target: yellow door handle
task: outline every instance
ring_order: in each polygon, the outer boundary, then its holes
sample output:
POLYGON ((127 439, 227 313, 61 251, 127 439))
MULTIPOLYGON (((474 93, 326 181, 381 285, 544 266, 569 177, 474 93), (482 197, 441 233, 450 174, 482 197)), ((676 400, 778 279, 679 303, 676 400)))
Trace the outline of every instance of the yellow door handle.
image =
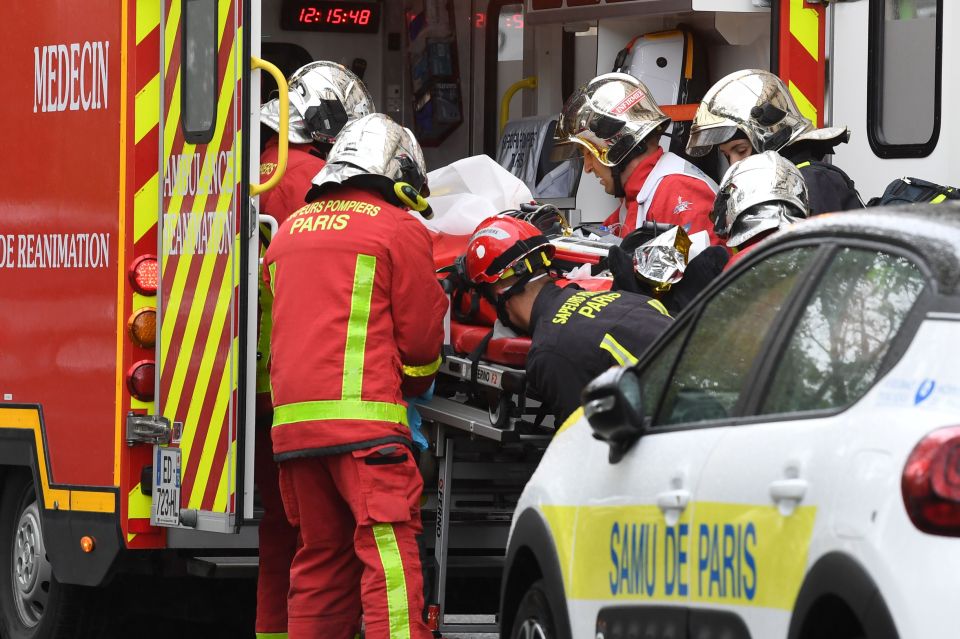
MULTIPOLYGON (((286 171, 288 155, 289 117, 289 103, 288 86, 285 78, 279 68, 267 61, 253 56, 251 60, 251 68, 255 70, 259 69, 267 72, 275 79, 279 90, 279 115, 278 152, 277 167, 273 174, 266 182, 258 184, 250 183, 250 196, 257 196, 277 186, 286 171)), ((254 122, 250 126, 257 126, 254 122)))
POLYGON ((533 76, 529 76, 518 81, 508 87, 501 99, 500 108, 499 133, 502 137, 504 128, 509 119, 510 103, 515 93, 523 89, 536 89, 538 85, 537 77, 533 76))

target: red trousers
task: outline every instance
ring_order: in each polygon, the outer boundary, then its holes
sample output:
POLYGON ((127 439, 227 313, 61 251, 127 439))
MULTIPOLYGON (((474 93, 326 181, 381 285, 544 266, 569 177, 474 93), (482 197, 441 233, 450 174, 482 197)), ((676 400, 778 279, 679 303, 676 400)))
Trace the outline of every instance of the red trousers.
POLYGON ((257 589, 256 631, 258 639, 279 639, 287 635, 287 601, 290 582, 290 568, 297 548, 298 532, 287 520, 280 492, 278 464, 273 460, 270 429, 272 417, 269 411, 264 417, 258 415, 255 448, 255 477, 264 513, 259 525, 259 567, 257 589))
POLYGON ((416 536, 422 529, 418 506, 423 483, 410 451, 401 445, 392 444, 341 454, 296 459, 280 462, 280 486, 287 517, 300 530, 301 544, 295 555, 291 571, 288 607, 289 639, 352 639, 358 633, 362 614, 366 639, 432 639, 432 635, 422 620, 423 601, 422 577, 416 536))

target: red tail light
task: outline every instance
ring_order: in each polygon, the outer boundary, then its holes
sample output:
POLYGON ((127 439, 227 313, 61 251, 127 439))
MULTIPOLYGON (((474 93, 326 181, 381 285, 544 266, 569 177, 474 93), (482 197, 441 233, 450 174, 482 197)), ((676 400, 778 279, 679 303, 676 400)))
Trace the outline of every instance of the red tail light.
POLYGON ((927 533, 950 536, 960 536, 960 425, 933 431, 917 444, 907 461, 902 478, 902 492, 905 506, 911 520, 917 528, 927 533))
POLYGON ((128 371, 126 377, 126 382, 128 390, 132 396, 141 401, 148 402, 154 400, 155 374, 155 362, 148 360, 143 360, 134 364, 128 371))
POLYGON ((156 256, 150 255, 144 255, 134 260, 131 264, 128 270, 128 275, 133 288, 139 293, 143 295, 155 295, 157 291, 159 278, 159 267, 156 256))

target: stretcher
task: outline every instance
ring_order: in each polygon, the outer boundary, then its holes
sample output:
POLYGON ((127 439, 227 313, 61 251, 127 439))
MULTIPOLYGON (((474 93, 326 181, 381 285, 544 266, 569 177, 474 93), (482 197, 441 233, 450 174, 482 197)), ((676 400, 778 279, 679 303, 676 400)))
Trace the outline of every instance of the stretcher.
MULTIPOLYGON (((426 502, 422 509, 428 549, 432 551, 434 568, 429 601, 440 633, 477 632, 499 632, 494 617, 487 623, 456 623, 449 619, 448 608, 471 612, 496 611, 499 602, 463 601, 481 592, 499 593, 499 587, 477 588, 484 579, 499 581, 512 513, 526 483, 533 473, 554 433, 553 416, 541 414, 540 403, 527 382, 525 363, 531 344, 530 337, 490 335, 497 314, 487 301, 460 299, 461 311, 474 310, 467 322, 452 317, 433 400, 418 407, 431 443, 430 463, 437 465, 424 473, 426 502), (469 578, 469 587, 459 587, 463 578, 469 578)), ((567 241, 557 249, 565 264, 578 265, 594 263, 597 256, 567 241)), ((447 260, 455 242, 448 236, 435 244, 447 260)), ((609 279, 585 282, 592 288, 610 287, 609 279)))

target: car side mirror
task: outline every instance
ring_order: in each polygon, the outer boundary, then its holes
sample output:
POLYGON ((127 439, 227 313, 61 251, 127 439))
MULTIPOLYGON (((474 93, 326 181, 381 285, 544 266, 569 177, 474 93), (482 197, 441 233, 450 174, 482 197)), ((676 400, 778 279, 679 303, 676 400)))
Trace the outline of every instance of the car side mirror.
POLYGON ((592 429, 595 438, 605 442, 610 446, 609 463, 618 463, 624 455, 642 435, 644 431, 641 384, 636 373, 632 368, 620 367, 613 367, 596 378, 587 385, 582 394, 584 413, 592 429))

